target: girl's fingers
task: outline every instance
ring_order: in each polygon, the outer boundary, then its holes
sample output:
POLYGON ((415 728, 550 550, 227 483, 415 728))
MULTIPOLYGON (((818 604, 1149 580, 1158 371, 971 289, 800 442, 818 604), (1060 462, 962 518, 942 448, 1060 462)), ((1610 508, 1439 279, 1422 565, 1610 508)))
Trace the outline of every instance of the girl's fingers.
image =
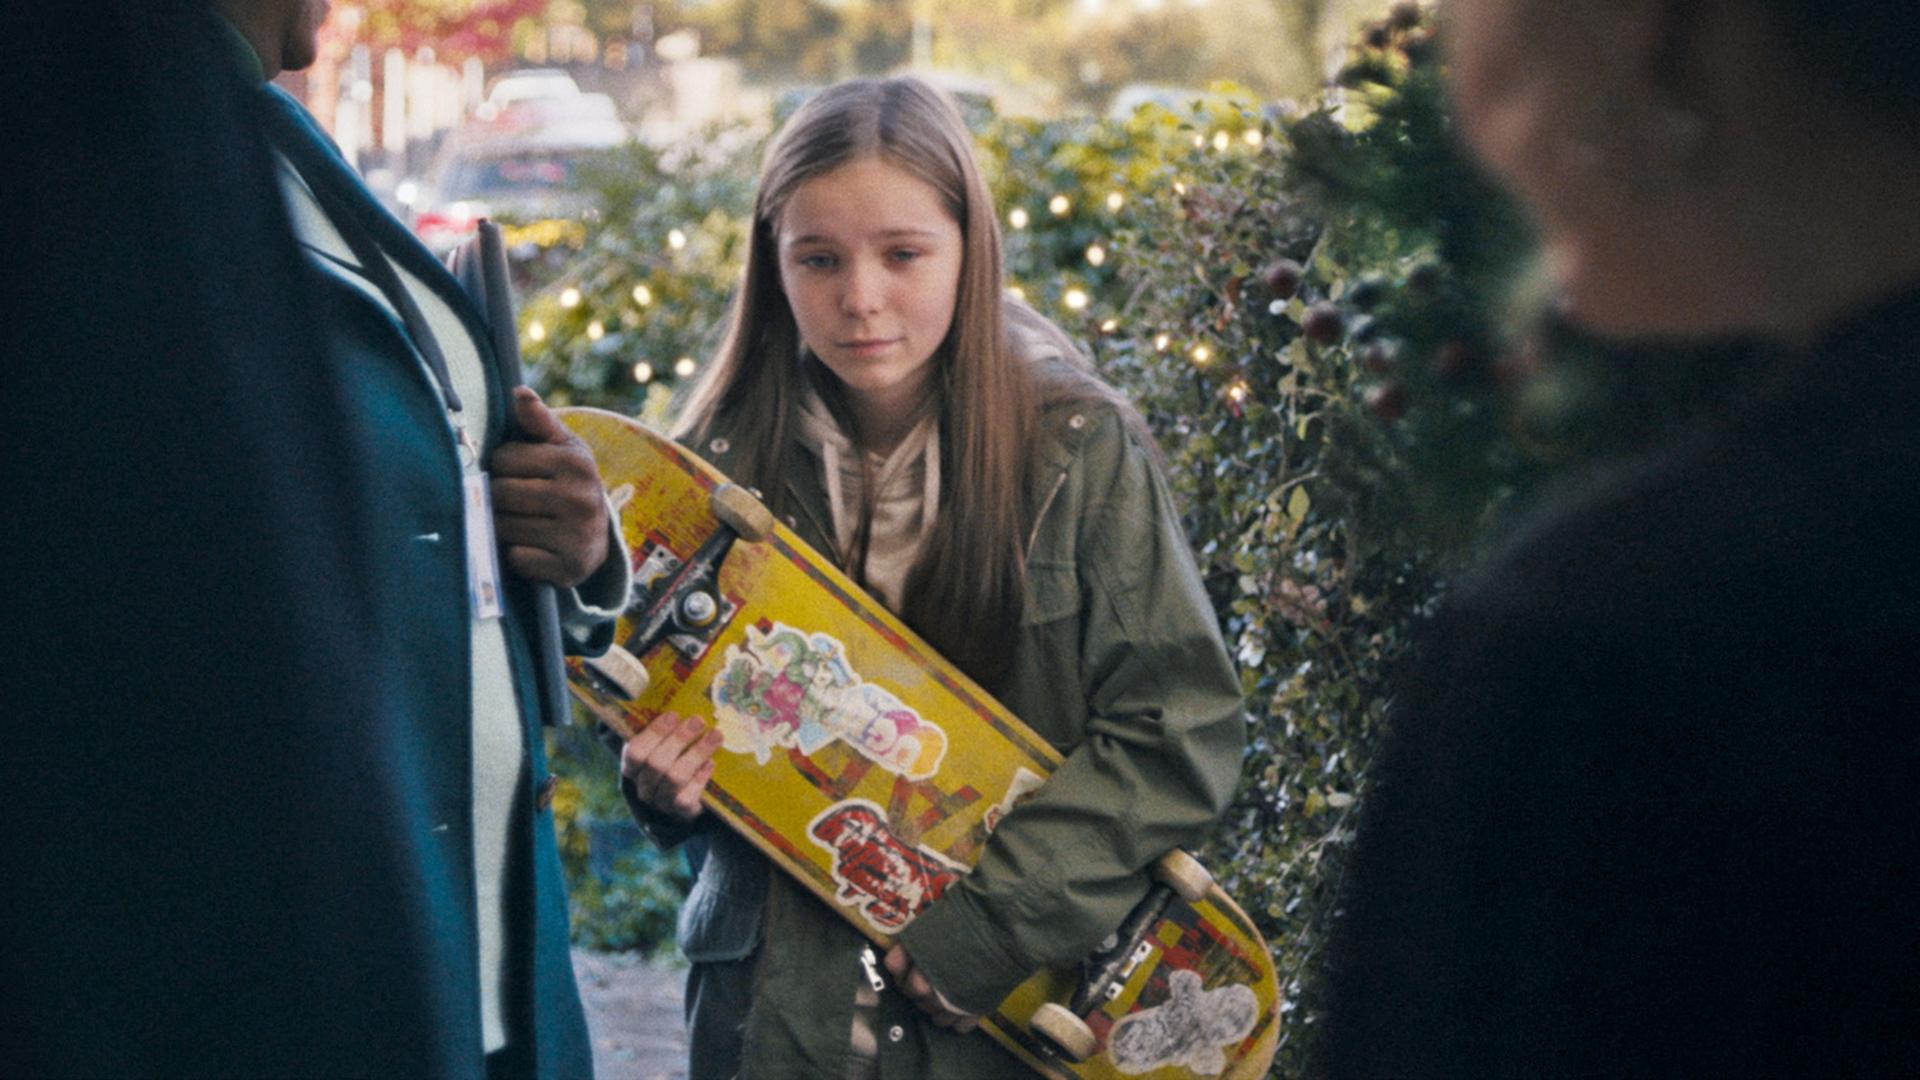
POLYGON ((713 771, 713 762, 709 759, 693 776, 688 784, 680 790, 673 800, 672 811, 685 820, 691 820, 702 812, 701 798, 713 771))
POLYGON ((699 798, 712 771, 712 755, 723 740, 719 732, 711 729, 697 716, 663 713, 648 727, 628 741, 622 753, 621 773, 644 802, 660 811, 684 818, 696 816, 700 809, 699 798))

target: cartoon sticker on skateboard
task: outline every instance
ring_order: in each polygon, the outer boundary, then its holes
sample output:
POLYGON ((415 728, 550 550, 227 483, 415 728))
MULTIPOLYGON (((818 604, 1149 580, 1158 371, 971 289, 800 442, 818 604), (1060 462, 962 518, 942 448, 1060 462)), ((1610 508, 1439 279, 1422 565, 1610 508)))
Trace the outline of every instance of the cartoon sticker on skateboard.
POLYGON ((834 852, 833 876, 841 888, 836 898, 842 904, 856 908, 867 921, 884 933, 896 933, 942 894, 965 869, 929 850, 903 841, 888 828, 881 806, 855 798, 830 807, 811 823, 807 834, 818 844, 834 852))
POLYGON ((838 738, 887 770, 914 780, 926 779, 938 770, 947 746, 944 732, 915 713, 885 689, 863 681, 849 666, 844 645, 824 633, 809 634, 779 622, 769 628, 748 627, 745 647, 729 646, 711 691, 715 721, 731 753, 751 753, 764 765, 775 747, 796 749, 810 756, 838 738))
POLYGON ((1246 1038, 1258 1017, 1258 1000, 1251 988, 1238 984, 1204 991, 1200 976, 1191 970, 1175 970, 1168 980, 1171 997, 1161 1005, 1127 1015, 1116 1024, 1108 1038, 1108 1053, 1116 1068, 1124 1074, 1137 1075, 1171 1064, 1204 1076, 1218 1076, 1228 1064, 1224 1050, 1246 1038))

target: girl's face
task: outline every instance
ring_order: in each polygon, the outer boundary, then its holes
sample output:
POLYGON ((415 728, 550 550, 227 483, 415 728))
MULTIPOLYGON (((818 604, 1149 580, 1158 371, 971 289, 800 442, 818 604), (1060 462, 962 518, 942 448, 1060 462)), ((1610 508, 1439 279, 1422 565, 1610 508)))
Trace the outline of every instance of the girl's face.
POLYGON ((805 345, 843 382, 857 404, 890 417, 904 416, 919 406, 931 382, 933 356, 946 337, 953 320, 963 259, 962 231, 935 188, 910 173, 876 158, 853 162, 803 183, 786 203, 775 232, 780 277, 805 345))

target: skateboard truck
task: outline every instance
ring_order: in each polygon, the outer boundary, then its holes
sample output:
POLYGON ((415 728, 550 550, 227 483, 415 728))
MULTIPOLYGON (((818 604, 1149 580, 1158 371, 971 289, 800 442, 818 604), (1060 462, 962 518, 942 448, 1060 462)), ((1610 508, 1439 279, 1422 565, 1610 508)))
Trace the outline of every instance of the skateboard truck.
POLYGON ((1135 970, 1153 954, 1154 943, 1146 936, 1175 897, 1191 904, 1207 896, 1214 884, 1211 875, 1196 859, 1177 849, 1160 858, 1153 867, 1155 882, 1119 927, 1098 950, 1081 963, 1081 977, 1067 1005, 1047 1001, 1035 1011, 1030 1027, 1045 1049, 1073 1063, 1085 1062, 1099 1050, 1099 1038, 1084 1019, 1121 993, 1135 970))
POLYGON ((673 634, 702 637, 713 628, 723 609, 717 581, 720 566, 737 538, 753 543, 761 542, 774 530, 774 517, 749 489, 724 483, 713 490, 708 503, 719 525, 692 556, 673 569, 652 591, 644 609, 635 616, 635 628, 625 641, 611 646, 603 656, 582 661, 596 688, 629 701, 644 692, 650 680, 641 659, 673 634))

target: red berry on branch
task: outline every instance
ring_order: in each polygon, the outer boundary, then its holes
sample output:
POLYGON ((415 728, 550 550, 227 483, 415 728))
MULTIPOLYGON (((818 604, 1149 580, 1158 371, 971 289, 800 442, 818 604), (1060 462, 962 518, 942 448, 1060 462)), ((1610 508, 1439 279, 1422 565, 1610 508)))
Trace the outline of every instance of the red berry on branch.
POLYGON ((1378 419, 1387 423, 1397 422, 1405 415, 1409 402, 1408 392, 1400 382, 1391 380, 1371 387, 1365 394, 1364 401, 1367 408, 1378 419))
POLYGON ((1312 305, 1307 311, 1302 324, 1304 332, 1311 341, 1324 346, 1338 342, 1344 332, 1345 324, 1344 317, 1336 304, 1325 301, 1312 305))
POLYGON ((1304 278, 1304 268, 1297 262, 1290 259, 1280 259, 1268 266, 1263 274, 1266 284, 1276 297, 1282 299, 1290 298, 1296 294, 1304 278))
POLYGON ((1386 281, 1377 274, 1369 274, 1362 277, 1349 288, 1344 299, 1362 312, 1376 307, 1386 294, 1386 281))
POLYGON ((1361 368, 1372 374, 1383 375, 1390 373, 1393 367, 1393 350, 1386 342, 1376 341, 1367 345, 1360 355, 1361 368))
POLYGON ((1436 351, 1432 366, 1435 376, 1444 381, 1451 381, 1461 378, 1473 368, 1476 357, 1470 345, 1460 341, 1452 341, 1443 345, 1436 351))

